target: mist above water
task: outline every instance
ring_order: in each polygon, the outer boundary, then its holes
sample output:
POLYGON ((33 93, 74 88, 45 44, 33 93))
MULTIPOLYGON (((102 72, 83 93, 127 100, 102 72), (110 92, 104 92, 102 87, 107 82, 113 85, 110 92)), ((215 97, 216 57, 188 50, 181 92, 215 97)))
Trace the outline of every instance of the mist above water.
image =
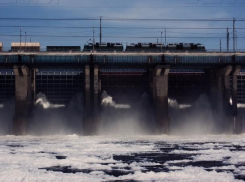
POLYGON ((8 135, 13 133, 13 124, 14 108, 14 99, 7 101, 1 104, 0 105, 0 135, 8 135))
POLYGON ((82 94, 78 94, 70 101, 68 105, 53 104, 48 101, 45 95, 40 93, 37 96, 36 106, 33 112, 33 117, 30 122, 29 127, 30 134, 37 135, 49 135, 72 134, 76 133, 77 134, 81 134, 82 130, 83 110, 83 96, 82 94))
POLYGON ((170 106, 169 113, 171 120, 170 126, 171 124, 170 130, 172 135, 196 135, 211 134, 215 134, 222 133, 224 130, 224 126, 225 124, 220 114, 214 110, 213 109, 210 102, 209 98, 205 95, 201 95, 195 102, 191 107, 187 107, 180 109, 181 108, 172 107, 170 106))
MULTIPOLYGON (((152 103, 148 95, 144 93, 139 102, 120 103, 116 103, 112 97, 103 91, 101 103, 101 122, 100 122, 97 135, 134 135, 155 134, 157 126, 154 120, 154 111, 152 103)), ((45 95, 40 93, 37 96, 32 118, 29 119, 29 134, 36 135, 40 135, 83 134, 84 99, 82 94, 78 94, 72 98, 70 102, 66 105, 58 104, 53 104, 49 102, 45 95)), ((205 95, 201 95, 193 105, 180 104, 175 100, 169 99, 169 103, 170 129, 171 135, 192 135, 215 134, 221 134, 225 125, 225 121, 212 109, 209 98, 205 95)), ((0 135, 12 134, 13 128, 14 106, 14 99, 0 104, 0 135)), ((243 118, 243 132, 245 129, 245 104, 238 104, 238 115, 243 118)))
POLYGON ((102 95, 102 99, 101 106, 102 104, 101 118, 101 122, 99 130, 99 135, 130 135, 149 134, 153 134, 155 127, 155 123, 153 120, 153 116, 151 112, 151 108, 152 108, 150 104, 148 95, 144 94, 141 98, 141 100, 137 103, 118 104, 114 101, 112 97, 110 96, 104 91, 102 95))

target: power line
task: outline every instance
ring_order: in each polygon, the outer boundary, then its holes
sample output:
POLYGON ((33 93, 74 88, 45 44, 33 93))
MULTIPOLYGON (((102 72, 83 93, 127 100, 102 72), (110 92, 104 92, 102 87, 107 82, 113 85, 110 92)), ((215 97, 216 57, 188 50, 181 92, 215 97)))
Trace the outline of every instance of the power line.
MULTIPOLYGON (((191 30, 189 29, 198 30, 225 30, 228 28, 226 27, 169 27, 168 30, 191 30)), ((93 27, 92 26, 84 27, 80 26, 82 27, 76 26, 77 27, 69 26, 22 26, 24 28, 53 28, 62 29, 60 28, 69 29, 93 29, 93 27)), ((127 26, 121 27, 108 27, 104 26, 101 28, 106 29, 136 29, 136 30, 140 29, 145 30, 149 29, 149 30, 153 29, 160 30, 164 29, 164 27, 125 27, 127 26)), ((21 26, 10 25, 3 26, 5 25, 0 25, 1 28, 18 28, 21 26)), ((239 27, 235 29, 245 30, 245 28, 241 27, 239 29, 239 27)), ((100 29, 100 27, 96 27, 95 25, 94 29, 100 29)), ((232 27, 229 27, 229 29, 232 29, 232 27)))
MULTIPOLYGON (((76 35, 29 35, 27 36, 34 37, 50 37, 67 38, 80 38, 78 37, 84 38, 82 37, 87 38, 92 37, 89 35, 82 35, 84 36, 76 35)), ((159 36, 105 36, 103 37, 110 38, 140 38, 144 39, 144 38, 148 39, 153 38, 151 39, 155 38, 153 39, 159 38, 159 36)), ((218 39, 222 38, 220 39, 226 39, 227 37, 216 36, 210 37, 204 36, 206 37, 193 37, 195 36, 191 37, 175 36, 168 36, 168 38, 198 38, 202 39, 203 38, 207 39, 208 38, 213 39, 220 38, 218 39)), ((11 34, 6 35, 3 34, 1 35, 0 36, 12 37, 16 37, 20 35, 9 35, 11 34)), ((237 37, 240 38, 245 38, 245 37, 237 37)), ((99 36, 94 36, 97 37, 99 38, 99 36)))
MULTIPOLYGON (((191 21, 198 22, 231 22, 234 20, 232 19, 161 19, 135 18, 103 18, 104 22, 105 20, 108 21, 159 21, 176 22, 187 22, 191 21)), ((12 20, 16 20, 21 21, 19 20, 30 21, 89 21, 100 20, 100 18, 0 18, 0 20, 8 20, 8 21, 12 20)), ((241 19, 237 19, 236 21, 245 21, 245 19, 239 18, 241 19)))

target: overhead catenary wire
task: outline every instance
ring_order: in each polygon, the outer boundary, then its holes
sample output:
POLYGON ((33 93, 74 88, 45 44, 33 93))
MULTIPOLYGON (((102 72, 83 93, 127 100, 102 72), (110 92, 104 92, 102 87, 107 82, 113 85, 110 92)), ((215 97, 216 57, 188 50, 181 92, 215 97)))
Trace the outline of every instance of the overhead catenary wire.
MULTIPOLYGON (((164 19, 146 18, 106 18, 106 17, 102 19, 105 21, 157 21, 176 22, 187 22, 191 21, 198 22, 231 22, 234 20, 232 19, 166 19, 168 18, 164 19)), ((14 20, 21 21, 19 20, 26 21, 98 21, 100 20, 100 16, 99 18, 21 18, 11 17, 7 18, 1 17, 0 20, 5 20, 9 21, 14 20)), ((245 19, 241 18, 239 18, 235 20, 238 21, 245 21, 245 19)))
MULTIPOLYGON (((33 35, 29 35, 27 36, 34 37, 60 37, 58 38, 68 37, 72 38, 73 37, 83 37, 88 38, 92 36, 88 35, 46 35, 34 34, 36 35, 31 34, 33 35)), ((146 38, 159 38, 159 36, 105 36, 103 37, 112 38, 143 38, 141 39, 146 38)), ((223 38, 227 38, 225 37, 218 36, 208 37, 209 36, 201 37, 202 36, 197 37, 191 36, 192 37, 176 36, 168 36, 168 38, 220 38, 218 39, 223 38)), ((0 36, 16 37, 20 35, 14 35, 0 34, 0 36)), ((245 37, 237 37, 240 38, 245 38, 245 37)), ((96 36, 94 37, 100 37, 98 36, 100 35, 96 36)))

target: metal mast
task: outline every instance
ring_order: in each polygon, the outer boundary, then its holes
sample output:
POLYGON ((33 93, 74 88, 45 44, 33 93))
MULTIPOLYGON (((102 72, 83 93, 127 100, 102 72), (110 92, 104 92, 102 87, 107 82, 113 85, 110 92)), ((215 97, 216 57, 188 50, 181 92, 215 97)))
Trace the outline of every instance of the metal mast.
POLYGON ((20 26, 20 52, 21 50, 21 33, 22 29, 21 31, 22 28, 20 26))
POLYGON ((95 31, 94 30, 94 26, 93 29, 93 51, 94 53, 94 48, 95 40, 94 35, 95 31))
POLYGON ((233 18, 233 52, 237 51, 235 50, 236 48, 235 47, 236 43, 235 38, 236 40, 235 29, 235 24, 236 20, 237 19, 233 18))
POLYGON ((165 50, 167 47, 166 43, 167 45, 166 41, 166 37, 167 39, 166 34, 166 28, 164 26, 165 32, 165 50))
POLYGON ((100 17, 100 46, 102 43, 102 17, 100 17))
POLYGON ((236 39, 235 37, 236 43, 235 49, 237 50, 237 39, 238 41, 237 35, 237 31, 235 31, 236 39))
POLYGON ((229 32, 229 28, 227 28, 227 52, 229 52, 229 41, 230 37, 229 32))
POLYGON ((222 50, 222 43, 220 38, 220 53, 222 50))
POLYGON ((25 52, 26 50, 26 31, 25 33, 25 52))
POLYGON ((161 33, 161 53, 162 51, 163 44, 162 39, 162 31, 161 33))

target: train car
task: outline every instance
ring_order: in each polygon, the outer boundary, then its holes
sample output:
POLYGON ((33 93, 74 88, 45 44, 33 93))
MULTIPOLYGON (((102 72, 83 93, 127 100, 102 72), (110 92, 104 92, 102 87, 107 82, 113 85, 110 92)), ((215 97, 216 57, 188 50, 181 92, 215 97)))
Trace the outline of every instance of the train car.
POLYGON ((3 50, 3 43, 0 42, 0 52, 4 51, 3 50))
POLYGON ((139 43, 135 44, 133 43, 129 45, 127 45, 126 50, 126 52, 163 52, 161 51, 165 50, 165 46, 163 44, 153 43, 139 43))
POLYGON ((77 52, 81 51, 81 46, 47 46, 46 49, 46 51, 51 52, 69 52, 74 51, 72 52, 77 52))
POLYGON ((33 52, 39 52, 40 50, 40 43, 38 42, 21 42, 23 43, 18 42, 14 42, 12 43, 11 44, 11 51, 16 52, 20 51, 33 52))
POLYGON ((173 50, 173 51, 177 50, 177 44, 173 43, 169 43, 166 48, 166 50, 170 50, 169 51, 173 50))
POLYGON ((196 49, 202 51, 206 51, 206 47, 204 45, 197 43, 199 44, 193 45, 197 47, 196 49))
POLYGON ((84 50, 85 52, 89 52, 93 51, 93 49, 97 52, 122 52, 123 50, 123 45, 120 43, 95 43, 94 45, 91 43, 84 45, 84 50))
POLYGON ((202 52, 206 51, 206 50, 205 46, 199 43, 195 44, 196 43, 169 43, 166 48, 167 51, 173 52, 177 51, 176 52, 202 52))

